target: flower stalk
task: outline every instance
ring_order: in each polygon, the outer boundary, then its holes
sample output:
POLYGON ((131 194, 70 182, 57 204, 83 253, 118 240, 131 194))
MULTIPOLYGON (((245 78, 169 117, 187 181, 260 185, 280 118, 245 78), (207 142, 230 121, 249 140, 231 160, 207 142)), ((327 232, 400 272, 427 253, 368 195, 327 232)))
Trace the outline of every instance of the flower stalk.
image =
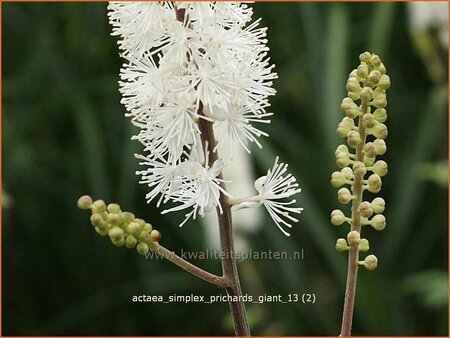
POLYGON ((370 203, 364 200, 364 192, 378 193, 381 189, 382 182, 381 177, 387 174, 387 163, 381 160, 376 161, 376 156, 386 153, 386 145, 384 140, 387 136, 387 128, 384 123, 387 118, 386 105, 387 107, 386 91, 390 86, 390 79, 383 64, 377 55, 366 52, 360 55, 360 65, 350 73, 346 86, 348 97, 344 98, 341 105, 341 109, 346 115, 339 124, 337 130, 338 136, 347 138, 347 144, 354 153, 345 145, 340 145, 336 150, 336 164, 342 170, 333 173, 331 177, 331 184, 338 189, 338 201, 342 204, 347 204, 351 202, 351 217, 346 217, 343 211, 336 209, 331 214, 331 223, 337 226, 348 222, 351 227, 346 239, 339 238, 336 243, 336 250, 342 252, 348 251, 348 263, 341 332, 340 336, 351 336, 352 325, 359 264, 363 266, 368 270, 373 270, 377 267, 378 259, 373 255, 368 255, 363 261, 359 261, 359 253, 369 251, 369 241, 361 237, 361 230, 363 225, 370 225, 376 230, 383 230, 385 226, 385 218, 382 214, 385 204, 382 198, 377 197, 370 203), (339 188, 344 185, 349 185, 351 189, 339 188), (374 142, 368 142, 369 137, 375 137, 374 142), (373 172, 367 179, 366 174, 371 172, 373 172), (369 219, 375 213, 376 215, 369 219))

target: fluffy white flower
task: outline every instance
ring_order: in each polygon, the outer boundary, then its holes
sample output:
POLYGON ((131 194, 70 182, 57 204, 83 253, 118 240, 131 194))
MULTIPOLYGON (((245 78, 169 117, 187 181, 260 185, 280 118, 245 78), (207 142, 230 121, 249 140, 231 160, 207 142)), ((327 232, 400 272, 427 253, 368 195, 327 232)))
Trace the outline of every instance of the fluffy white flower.
POLYGON ((258 207, 261 204, 265 206, 271 217, 278 227, 287 237, 291 235, 281 226, 283 225, 291 229, 292 225, 288 222, 298 222, 298 219, 292 216, 291 213, 300 214, 303 208, 289 206, 297 202, 295 199, 288 201, 281 201, 290 197, 302 191, 298 188, 298 184, 292 174, 283 175, 287 172, 288 165, 283 163, 278 163, 278 157, 276 157, 272 170, 269 169, 267 175, 261 177, 256 180, 254 185, 259 194, 256 196, 244 198, 234 201, 235 206, 235 210, 246 208, 258 207))

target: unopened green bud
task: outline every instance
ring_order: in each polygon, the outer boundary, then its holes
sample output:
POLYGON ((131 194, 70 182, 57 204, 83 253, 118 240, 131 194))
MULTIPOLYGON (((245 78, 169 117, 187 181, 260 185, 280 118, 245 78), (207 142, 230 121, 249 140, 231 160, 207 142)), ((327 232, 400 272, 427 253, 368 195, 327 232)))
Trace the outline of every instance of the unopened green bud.
POLYGON ((372 99, 374 92, 372 88, 369 87, 365 87, 361 90, 360 95, 361 100, 368 101, 370 101, 372 99))
POLYGON ((359 245, 359 251, 363 252, 367 252, 369 249, 370 248, 369 243, 367 239, 361 239, 361 241, 359 245))
POLYGON ((354 175, 363 176, 366 174, 366 167, 364 163, 360 161, 356 161, 353 166, 353 171, 354 175))
POLYGON ((341 172, 344 176, 346 180, 350 180, 353 179, 354 176, 353 171, 351 168, 347 167, 341 170, 341 172))
POLYGON ((371 204, 373 210, 376 214, 380 214, 384 212, 385 208, 385 202, 383 198, 378 197, 374 199, 371 204))
POLYGON ((149 233, 151 232, 153 228, 151 224, 149 223, 145 223, 144 228, 143 227, 144 231, 145 231, 149 233))
POLYGON ((365 78, 367 77, 369 73, 369 69, 367 64, 365 63, 361 63, 357 68, 357 75, 361 78, 365 78))
POLYGON ((366 269, 371 271, 376 269, 377 267, 378 260, 376 256, 374 255, 368 255, 365 259, 364 261, 360 261, 359 264, 364 266, 366 269))
POLYGON ((379 66, 381 64, 381 60, 379 56, 375 54, 372 54, 372 55, 369 62, 371 62, 369 63, 375 67, 379 66))
POLYGON ((137 243, 137 242, 136 238, 131 235, 128 235, 126 239, 126 247, 131 249, 135 247, 137 243))
POLYGON ((335 153, 336 157, 338 153, 343 152, 347 154, 349 154, 349 151, 346 145, 339 145, 336 149, 335 153))
POLYGON ((380 176, 376 174, 373 174, 369 176, 368 181, 368 190, 373 193, 376 193, 380 191, 381 190, 382 182, 380 176))
POLYGON ((364 156, 364 163, 366 166, 367 167, 372 167, 375 161, 375 158, 374 157, 364 156))
POLYGON ((350 158, 348 153, 343 152, 339 152, 336 156, 336 165, 340 168, 342 168, 347 167, 350 163, 350 158))
POLYGON ((90 216, 90 220, 92 225, 98 227, 102 227, 103 223, 103 219, 101 215, 96 213, 90 216))
POLYGON ((387 71, 386 68, 383 63, 379 63, 381 64, 375 67, 383 76, 384 73, 385 75, 387 71))
POLYGON ((344 214, 341 210, 337 209, 336 209, 332 211, 331 216, 331 223, 336 226, 338 226, 344 223, 346 219, 346 218, 344 214))
POLYGON ((344 98, 340 106, 341 110, 350 118, 353 119, 359 115, 360 113, 359 107, 354 102, 350 97, 345 97, 347 98, 344 98))
POLYGON ((357 78, 353 77, 349 77, 347 81, 346 86, 347 91, 351 93, 358 93, 361 91, 361 87, 359 82, 357 78))
POLYGON ((377 174, 381 177, 385 176, 387 174, 388 170, 388 166, 386 162, 382 160, 380 160, 376 162, 375 163, 373 166, 373 172, 377 174))
POLYGON ((108 232, 108 236, 112 239, 118 240, 119 239, 123 237, 124 233, 124 231, 120 228, 116 226, 113 226, 108 232))
POLYGON ((380 214, 376 214, 371 220, 371 226, 375 229, 379 231, 383 230, 386 226, 386 220, 384 216, 380 214))
POLYGON ((337 188, 345 184, 346 183, 346 179, 343 173, 339 172, 335 171, 337 172, 333 172, 331 178, 331 185, 336 188, 337 188))
POLYGON ((107 222, 112 225, 114 226, 118 226, 119 225, 121 221, 121 216, 120 218, 119 214, 111 213, 107 215, 107 222))
POLYGON ((382 89, 386 90, 391 87, 390 77, 386 74, 382 74, 380 80, 378 83, 378 87, 382 89))
POLYGON ((345 188, 340 188, 337 194, 338 196, 338 201, 342 204, 347 204, 353 199, 353 195, 351 193, 349 189, 345 188))
POLYGON ((149 248, 147 244, 142 242, 138 244, 136 248, 138 253, 141 255, 145 255, 149 252, 149 248))
POLYGON ((150 236, 153 240, 154 241, 160 241, 160 240, 162 237, 161 233, 157 230, 155 230, 155 229, 151 231, 150 236))
POLYGON ((362 118, 362 123, 365 128, 370 129, 374 127, 377 122, 372 114, 364 114, 362 118))
POLYGON ((355 148, 362 142, 359 132, 355 130, 351 130, 347 135, 347 142, 350 147, 355 148))
POLYGON ((83 195, 78 199, 77 204, 78 208, 83 209, 90 209, 93 203, 93 202, 92 198, 88 195, 83 195))
POLYGON ((134 221, 133 221, 129 223, 126 228, 127 233, 132 234, 134 235, 139 233, 142 229, 142 227, 138 222, 134 221))
POLYGON ((131 222, 135 219, 135 215, 133 213, 129 212, 123 212, 123 220, 125 224, 127 224, 131 222))
POLYGON ((387 147, 385 141, 382 139, 377 139, 373 142, 375 149, 375 150, 378 155, 382 155, 386 153, 387 149, 387 147))
POLYGON ((384 108, 387 106, 387 102, 385 90, 379 88, 374 89, 372 105, 376 107, 377 108, 384 108))
POLYGON ((95 227, 95 231, 100 235, 102 236, 106 236, 108 234, 108 230, 107 229, 103 230, 98 227, 95 227))
POLYGON ((149 235, 150 235, 149 233, 143 230, 144 231, 139 232, 138 236, 137 234, 137 239, 140 241, 147 241, 145 240, 149 239, 149 235))
POLYGON ((365 144, 364 151, 365 155, 368 157, 374 158, 377 155, 374 144, 372 142, 368 142, 365 144))
POLYGON ((104 201, 102 200, 96 200, 92 205, 92 212, 95 213, 102 213, 106 211, 106 205, 104 201))
POLYGON ((109 203, 111 204, 108 204, 107 208, 108 212, 116 214, 120 212, 121 212, 120 206, 118 204, 114 203, 109 203))
POLYGON ((359 245, 360 241, 361 241, 360 237, 360 233, 358 231, 352 230, 354 231, 350 231, 347 236, 347 241, 350 246, 355 246, 359 245))
POLYGON ((370 53, 366 51, 366 52, 360 54, 359 56, 359 60, 362 62, 368 63, 370 60, 372 55, 370 54, 372 53, 370 53))
POLYGON ((372 70, 368 76, 367 78, 370 84, 373 86, 378 84, 380 80, 382 75, 381 74, 378 70, 372 70))
POLYGON ((378 123, 372 130, 373 135, 378 139, 385 139, 388 135, 388 130, 385 124, 381 123, 378 123))
POLYGON ((338 252, 342 252, 348 250, 349 248, 348 244, 347 246, 347 242, 344 238, 340 238, 338 239, 337 239, 335 247, 338 252))
POLYGON ((125 244, 125 238, 123 237, 122 237, 115 239, 116 238, 111 238, 111 241, 114 246, 119 247, 123 247, 125 244))
POLYGON ((373 211, 370 203, 366 201, 365 201, 361 203, 359 207, 359 211, 360 215, 367 218, 371 216, 373 213, 373 211))
POLYGON ((379 108, 374 111, 373 115, 376 121, 384 123, 387 119, 387 114, 386 109, 383 108, 379 108))

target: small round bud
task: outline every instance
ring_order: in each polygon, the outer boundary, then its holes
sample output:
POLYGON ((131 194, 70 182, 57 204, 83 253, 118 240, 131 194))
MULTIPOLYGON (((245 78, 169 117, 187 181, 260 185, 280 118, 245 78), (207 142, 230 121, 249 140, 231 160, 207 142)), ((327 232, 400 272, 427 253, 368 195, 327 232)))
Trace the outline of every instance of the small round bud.
POLYGON ((385 202, 383 198, 377 197, 372 201, 371 205, 374 212, 374 213, 379 214, 383 213, 385 209, 385 202))
POLYGON ((376 88, 373 94, 373 98, 372 105, 376 107, 377 108, 384 108, 387 106, 387 102, 385 90, 379 89, 381 88, 376 88))
POLYGON ((377 122, 372 114, 364 114, 362 118, 362 123, 365 128, 370 129, 374 127, 377 122))
POLYGON ((347 246, 347 242, 344 238, 340 238, 338 239, 337 239, 335 247, 338 252, 342 252, 348 250, 349 248, 348 244, 347 246))
POLYGON ((371 220, 371 224, 373 228, 379 231, 383 230, 386 226, 386 220, 384 216, 380 214, 376 214, 371 220))
POLYGON ((147 244, 145 243, 139 243, 136 248, 138 253, 141 255, 145 255, 149 252, 149 248, 147 244))
POLYGON ((374 54, 372 54, 372 55, 369 62, 371 62, 369 63, 375 67, 379 66, 381 64, 381 60, 378 55, 374 54))
POLYGON ((119 205, 115 203, 111 203, 109 204, 108 204, 107 208, 108 212, 115 214, 119 213, 121 210, 119 205))
POLYGON ((337 194, 338 196, 338 201, 342 204, 347 204, 353 199, 353 195, 351 193, 349 189, 345 188, 340 188, 337 194))
POLYGON ((378 260, 376 256, 374 255, 368 255, 365 259, 364 261, 360 262, 361 265, 365 265, 364 266, 366 269, 371 271, 376 269, 377 267, 378 260))
POLYGON ((111 240, 112 244, 117 247, 123 247, 125 244, 125 238, 123 237, 121 237, 117 239, 111 238, 111 240))
POLYGON ((353 231, 355 230, 351 231, 350 231, 347 236, 347 241, 350 246, 355 246, 359 245, 360 241, 361 241, 360 237, 360 233, 357 231, 353 231))
POLYGON ((348 78, 357 78, 357 71, 358 70, 354 69, 349 73, 348 78))
POLYGON ((372 70, 368 76, 367 78, 371 85, 373 86, 378 84, 381 78, 381 73, 377 70, 372 70))
POLYGON ((361 78, 365 78, 367 77, 369 73, 369 69, 367 64, 365 63, 361 63, 357 68, 357 75, 361 78))
POLYGON ((336 157, 338 153, 343 152, 347 154, 349 154, 349 151, 346 145, 339 145, 336 149, 335 153, 336 157))
POLYGON ((149 223, 145 223, 144 226, 143 230, 149 233, 151 232, 153 228, 151 224, 149 223))
POLYGON ((112 225, 114 226, 118 226, 119 225, 121 221, 121 217, 117 214, 115 214, 111 213, 107 215, 107 222, 112 225))
POLYGON ((361 239, 361 241, 359 245, 359 251, 363 252, 367 252, 369 249, 370 248, 369 243, 367 239, 361 239))
POLYGON ((357 78, 353 77, 349 77, 347 81, 346 86, 347 91, 351 93, 358 93, 361 91, 361 87, 359 82, 357 78))
POLYGON ((385 75, 387 71, 386 68, 383 63, 379 63, 381 64, 375 67, 383 76, 384 73, 385 75))
POLYGON ((145 241, 150 238, 148 237, 150 236, 149 232, 142 230, 144 231, 139 232, 137 236, 137 239, 140 241, 145 241))
POLYGON ((351 129, 351 128, 341 122, 340 122, 337 127, 336 132, 339 137, 346 137, 348 133, 351 129))
POLYGON ((355 101, 360 99, 360 91, 356 92, 347 92, 348 97, 349 97, 353 100, 355 101))
POLYGON ((369 176, 368 181, 368 190, 373 193, 376 193, 380 191, 381 190, 382 182, 380 176, 376 174, 373 174, 369 176))
POLYGON ((331 216, 331 223, 336 226, 338 226, 344 223, 346 219, 346 218, 344 214, 341 210, 337 209, 336 209, 332 211, 331 216))
POLYGON ((133 213, 129 212, 123 212, 123 220, 125 224, 127 224, 131 222, 135 219, 135 215, 133 213))
POLYGON ((337 188, 345 184, 346 183, 346 179, 343 173, 339 172, 335 171, 337 172, 333 172, 331 178, 331 185, 336 188, 337 188))
POLYGON ((370 54, 372 53, 370 53, 366 51, 366 52, 360 54, 359 56, 359 60, 362 62, 368 63, 370 60, 372 55, 370 54))
POLYGON ((341 172, 344 176, 346 180, 350 180, 354 177, 353 172, 354 171, 350 168, 348 167, 341 169, 341 172))
POLYGON ((365 201, 361 203, 359 207, 359 212, 362 217, 366 217, 366 218, 370 217, 373 213, 372 207, 370 203, 366 201, 365 201))
POLYGON ((130 249, 134 248, 136 246, 137 242, 136 238, 131 235, 128 235, 126 239, 126 247, 130 249))
POLYGON ((102 200, 96 200, 92 205, 92 212, 95 213, 102 213, 106 211, 106 205, 104 201, 102 200))
POLYGON ((142 227, 138 222, 134 221, 131 221, 126 227, 126 229, 127 233, 132 234, 134 235, 139 233, 142 229, 142 227))
POLYGON ((354 175, 363 176, 366 174, 366 167, 364 163, 360 161, 356 161, 353 166, 353 171, 354 175))
POLYGON ((364 156, 364 163, 366 166, 367 167, 372 167, 375 161, 375 160, 374 156, 372 159, 372 157, 364 156))
POLYGON ((348 166, 350 163, 350 159, 349 154, 344 152, 339 152, 341 153, 336 154, 336 164, 339 168, 343 168, 348 166))
POLYGON ((355 130, 351 130, 347 135, 347 142, 352 148, 356 148, 362 141, 359 133, 355 130))
POLYGON ((350 118, 353 119, 359 115, 360 113, 359 107, 356 105, 350 97, 345 97, 347 98, 344 98, 340 106, 341 110, 350 118))
POLYGON ((373 115, 376 121, 383 123, 384 122, 387 120, 387 114, 386 109, 382 108, 379 108, 374 111, 373 115))
POLYGON ((108 234, 108 230, 107 229, 103 230, 98 227, 95 227, 95 231, 100 235, 102 236, 106 236, 108 234))
POLYGON ((374 93, 373 89, 369 87, 365 87, 361 90, 360 95, 361 100, 368 101, 370 101, 371 100, 374 93))
POLYGON ((124 232, 121 228, 114 226, 108 232, 108 236, 112 239, 118 240, 123 237, 124 233, 124 232))
POLYGON ((373 142, 377 155, 382 155, 386 153, 387 149, 387 147, 385 141, 382 139, 377 139, 373 142))
POLYGON ((376 162, 375 163, 373 166, 373 172, 377 174, 381 177, 385 176, 388 172, 388 166, 386 162, 382 160, 380 160, 376 162))
POLYGON ((371 142, 369 142, 365 144, 364 151, 365 155, 368 157, 374 158, 377 155, 374 144, 371 142))
POLYGON ((93 203, 93 202, 92 198, 88 195, 83 195, 78 199, 77 204, 78 208, 83 209, 90 209, 93 203))
POLYGON ((381 123, 378 123, 372 130, 373 135, 378 139, 385 139, 388 135, 388 130, 385 124, 381 123))
POLYGON ((90 216, 90 220, 92 225, 98 227, 102 227, 103 225, 103 219, 101 215, 96 213, 90 216))
POLYGON ((378 88, 384 89, 385 90, 391 87, 390 77, 386 74, 382 74, 380 80, 378 83, 378 88))
POLYGON ((150 237, 155 241, 159 241, 162 237, 161 233, 159 231, 154 229, 150 233, 150 237))

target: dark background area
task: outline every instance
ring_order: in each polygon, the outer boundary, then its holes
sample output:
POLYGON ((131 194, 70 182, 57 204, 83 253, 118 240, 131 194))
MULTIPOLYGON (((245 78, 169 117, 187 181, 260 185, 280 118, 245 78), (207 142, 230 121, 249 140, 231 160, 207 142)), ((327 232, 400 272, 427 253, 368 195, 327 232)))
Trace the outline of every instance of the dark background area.
MULTIPOLYGON (((379 259, 378 270, 371 272, 360 269, 353 332, 357 335, 447 335, 447 136, 447 46, 440 45, 437 26, 421 32, 410 29, 407 3, 255 3, 255 18, 262 17, 262 24, 267 27, 271 58, 280 77, 275 83, 278 94, 271 99, 274 116, 270 125, 263 127, 271 136, 263 141, 265 148, 251 152, 255 175, 262 175, 277 154, 287 162, 303 189, 297 200, 304 211, 288 239, 273 225, 261 227, 246 238, 252 250, 305 251, 305 260, 246 261, 239 266, 244 293, 263 295, 315 292, 316 304, 292 304, 269 303, 247 305, 253 335, 337 335, 340 329, 347 256, 334 250, 336 238, 345 236, 347 229, 332 227, 328 214, 338 206, 336 191, 329 183, 331 172, 335 171, 334 150, 341 141, 334 131, 343 115, 339 109, 348 73, 359 64, 358 55, 366 49, 379 54, 387 68, 393 84, 388 93, 388 152, 383 158, 390 166, 380 194, 386 201, 387 228, 384 232, 364 231, 371 244, 371 250, 379 259)), ((3 83, 2 127, 3 335, 230 335, 232 331, 227 304, 134 304, 130 297, 144 293, 157 295, 190 294, 215 295, 222 291, 190 275, 164 260, 147 260, 130 250, 116 248, 95 233, 89 223, 87 213, 76 208, 77 197, 86 193, 109 202, 119 202, 122 207, 149 221, 163 233, 163 244, 176 252, 201 250, 207 247, 202 227, 194 221, 178 229, 181 214, 160 215, 160 211, 145 202, 146 187, 138 184, 137 163, 133 156, 141 147, 129 139, 136 131, 123 116, 117 81, 121 62, 106 14, 106 3, 3 3, 2 55, 3 83)), ((209 260, 196 263, 216 273, 220 273, 220 262, 209 260)))

